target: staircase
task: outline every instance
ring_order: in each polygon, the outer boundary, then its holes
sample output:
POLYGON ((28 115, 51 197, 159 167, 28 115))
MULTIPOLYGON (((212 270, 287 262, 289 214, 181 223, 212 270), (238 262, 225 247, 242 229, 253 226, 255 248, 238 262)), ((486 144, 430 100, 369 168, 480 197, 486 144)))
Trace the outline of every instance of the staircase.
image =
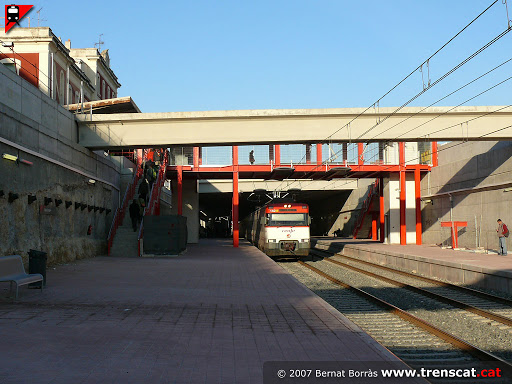
MULTIPOLYGON (((137 226, 137 230, 133 231, 131 220, 129 213, 129 206, 133 200, 130 200, 126 209, 127 211, 121 224, 117 229, 115 237, 110 252, 110 256, 121 257, 138 257, 137 247, 138 249, 138 235, 139 225, 137 226)), ((143 179, 141 177, 136 186, 134 197, 138 197, 138 189, 143 179)))
POLYGON ((371 220, 364 220, 367 216, 371 218, 371 215, 368 215, 373 201, 374 197, 378 196, 379 190, 379 179, 376 179, 375 183, 372 184, 364 201, 361 208, 356 224, 354 228, 353 237, 354 239, 359 238, 369 238, 371 234, 372 226, 371 220))

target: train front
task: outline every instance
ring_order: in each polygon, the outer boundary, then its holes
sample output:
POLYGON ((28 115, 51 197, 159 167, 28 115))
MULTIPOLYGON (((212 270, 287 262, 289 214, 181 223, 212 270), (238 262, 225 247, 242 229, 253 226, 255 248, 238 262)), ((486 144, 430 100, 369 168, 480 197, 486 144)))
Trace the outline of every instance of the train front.
POLYGON ((270 203, 265 210, 265 226, 264 228, 266 241, 264 246, 266 254, 271 257, 287 257, 308 256, 310 247, 309 208, 307 204, 291 203, 284 203, 274 204, 270 203))

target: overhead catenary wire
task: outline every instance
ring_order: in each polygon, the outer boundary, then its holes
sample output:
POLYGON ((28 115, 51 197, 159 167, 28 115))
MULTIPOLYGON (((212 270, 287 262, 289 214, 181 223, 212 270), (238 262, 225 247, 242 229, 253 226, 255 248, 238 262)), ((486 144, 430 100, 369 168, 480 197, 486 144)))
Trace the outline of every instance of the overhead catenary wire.
MULTIPOLYGON (((432 59, 453 41, 483 15, 498 2, 498 0, 494 0, 490 5, 474 18, 431 55, 426 59, 406 76, 385 93, 378 99, 360 113, 353 118, 347 123, 342 126, 336 130, 319 143, 325 143, 329 141, 333 136, 341 130, 345 128, 350 127, 350 124, 363 115, 369 110, 378 106, 383 99, 397 88, 427 63, 430 65, 430 60, 432 59)), ((304 155, 300 161, 301 163, 304 159, 304 155)), ((428 88, 429 89, 433 88, 431 84, 428 88)), ((322 166, 324 163, 322 161, 322 166)))
MULTIPOLYGON (((512 61, 512 58, 511 58, 498 65, 476 78, 468 82, 462 86, 430 104, 426 107, 423 108, 417 112, 408 116, 408 117, 392 126, 379 133, 382 134, 399 125, 405 122, 415 116, 445 99, 451 96, 470 85, 486 76, 504 65, 512 61)), ((375 136, 368 140, 370 141, 379 136, 375 136)), ((410 131, 405 132, 409 133, 410 131)))
MULTIPOLYGON (((495 110, 481 115, 467 120, 462 122, 445 127, 438 130, 433 133, 436 133, 445 130, 451 129, 451 128, 459 126, 462 124, 467 124, 472 121, 488 116, 508 108, 512 108, 512 104, 505 106, 501 107, 495 110)), ((512 127, 512 125, 492 131, 477 137, 474 141, 504 130, 512 127)), ((385 172, 394 168, 398 164, 389 164, 384 166, 380 171, 385 172)), ((406 162, 410 162, 420 160, 420 156, 410 159, 406 162)), ((292 185, 297 182, 300 182, 300 179, 294 180, 288 185, 288 187, 292 185)), ((314 180, 311 180, 303 186, 306 187, 314 182, 314 180)), ((438 149, 437 154, 442 151, 438 149)), ((464 144, 462 142, 456 145, 464 144)))
MULTIPOLYGON (((499 40, 508 33, 512 29, 507 29, 495 37, 490 41, 447 72, 423 90, 401 106, 397 108, 383 119, 380 119, 376 124, 354 140, 357 140, 366 134, 392 116, 440 82, 460 68, 499 40)), ((377 104, 383 98, 409 77, 417 70, 433 57, 463 31, 498 1, 495 1, 467 25, 439 49, 412 72, 396 85, 375 103, 373 104, 355 117, 349 122, 334 132, 321 142, 322 143, 331 138, 335 134, 345 127, 350 126, 351 123, 377 104)), ((330 158, 326 161, 324 161, 313 169, 317 169, 327 163, 330 158)))

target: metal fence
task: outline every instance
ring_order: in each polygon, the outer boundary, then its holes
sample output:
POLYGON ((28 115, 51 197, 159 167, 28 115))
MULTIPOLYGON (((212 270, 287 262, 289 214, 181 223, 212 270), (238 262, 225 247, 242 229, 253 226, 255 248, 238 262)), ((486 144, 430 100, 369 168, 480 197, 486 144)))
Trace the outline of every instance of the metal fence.
MULTIPOLYGON (((388 165, 399 164, 399 146, 397 142, 374 142, 363 144, 363 164, 384 164, 388 165)), ((322 144, 322 163, 356 165, 359 161, 359 148, 358 143, 340 143, 330 142, 322 144)), ((305 164, 309 161, 312 165, 317 163, 317 144, 280 144, 280 164, 305 164)), ((259 165, 268 164, 274 159, 275 149, 273 145, 241 145, 238 150, 239 157, 238 162, 242 165, 255 164, 259 165)), ((232 146, 227 146, 199 147, 200 165, 207 166, 223 166, 232 165, 232 146)), ((430 142, 409 142, 405 145, 405 164, 432 164, 432 147, 430 142)), ((171 151, 170 165, 193 165, 193 147, 173 147, 171 151)))

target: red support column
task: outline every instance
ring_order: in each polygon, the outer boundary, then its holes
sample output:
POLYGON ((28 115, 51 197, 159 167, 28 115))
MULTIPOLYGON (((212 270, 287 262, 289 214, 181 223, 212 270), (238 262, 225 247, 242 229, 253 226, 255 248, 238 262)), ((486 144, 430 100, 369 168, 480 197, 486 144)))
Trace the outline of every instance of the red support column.
POLYGON ((238 181, 238 146, 232 146, 233 160, 233 188, 232 211, 233 233, 233 246, 238 248, 239 244, 239 226, 238 222, 239 216, 239 204, 238 181))
POLYGON ((358 143, 358 163, 359 165, 363 165, 364 163, 364 143, 358 143))
POLYGON ((405 156, 405 149, 404 142, 399 142, 399 153, 400 175, 400 229, 400 245, 406 245, 406 189, 405 156))
POLYGON ((177 207, 178 215, 182 215, 183 211, 183 179, 182 166, 180 165, 178 166, 177 167, 177 190, 178 188, 177 198, 178 202, 177 203, 177 207))
POLYGON ((316 145, 317 159, 317 165, 323 164, 322 163, 322 145, 321 143, 317 143, 316 145))
POLYGON ((274 146, 274 163, 276 166, 280 166, 280 158, 281 160, 280 153, 280 145, 278 144, 274 146))
POLYGON ((438 145, 437 141, 433 142, 432 143, 432 165, 433 167, 437 167, 438 165, 438 145))
POLYGON ((415 177, 415 187, 416 221, 416 244, 421 246, 422 242, 422 231, 421 208, 421 197, 420 180, 421 182, 420 174, 420 170, 417 166, 414 173, 415 177))
POLYGON ((372 240, 376 241, 377 239, 377 214, 375 213, 373 214, 372 215, 372 240))
POLYGON ((382 176, 379 180, 379 210, 380 232, 380 242, 382 243, 384 242, 385 234, 385 223, 384 192, 384 185, 383 178, 382 176))
POLYGON ((195 171, 197 171, 199 166, 199 147, 193 147, 193 166, 195 171))

